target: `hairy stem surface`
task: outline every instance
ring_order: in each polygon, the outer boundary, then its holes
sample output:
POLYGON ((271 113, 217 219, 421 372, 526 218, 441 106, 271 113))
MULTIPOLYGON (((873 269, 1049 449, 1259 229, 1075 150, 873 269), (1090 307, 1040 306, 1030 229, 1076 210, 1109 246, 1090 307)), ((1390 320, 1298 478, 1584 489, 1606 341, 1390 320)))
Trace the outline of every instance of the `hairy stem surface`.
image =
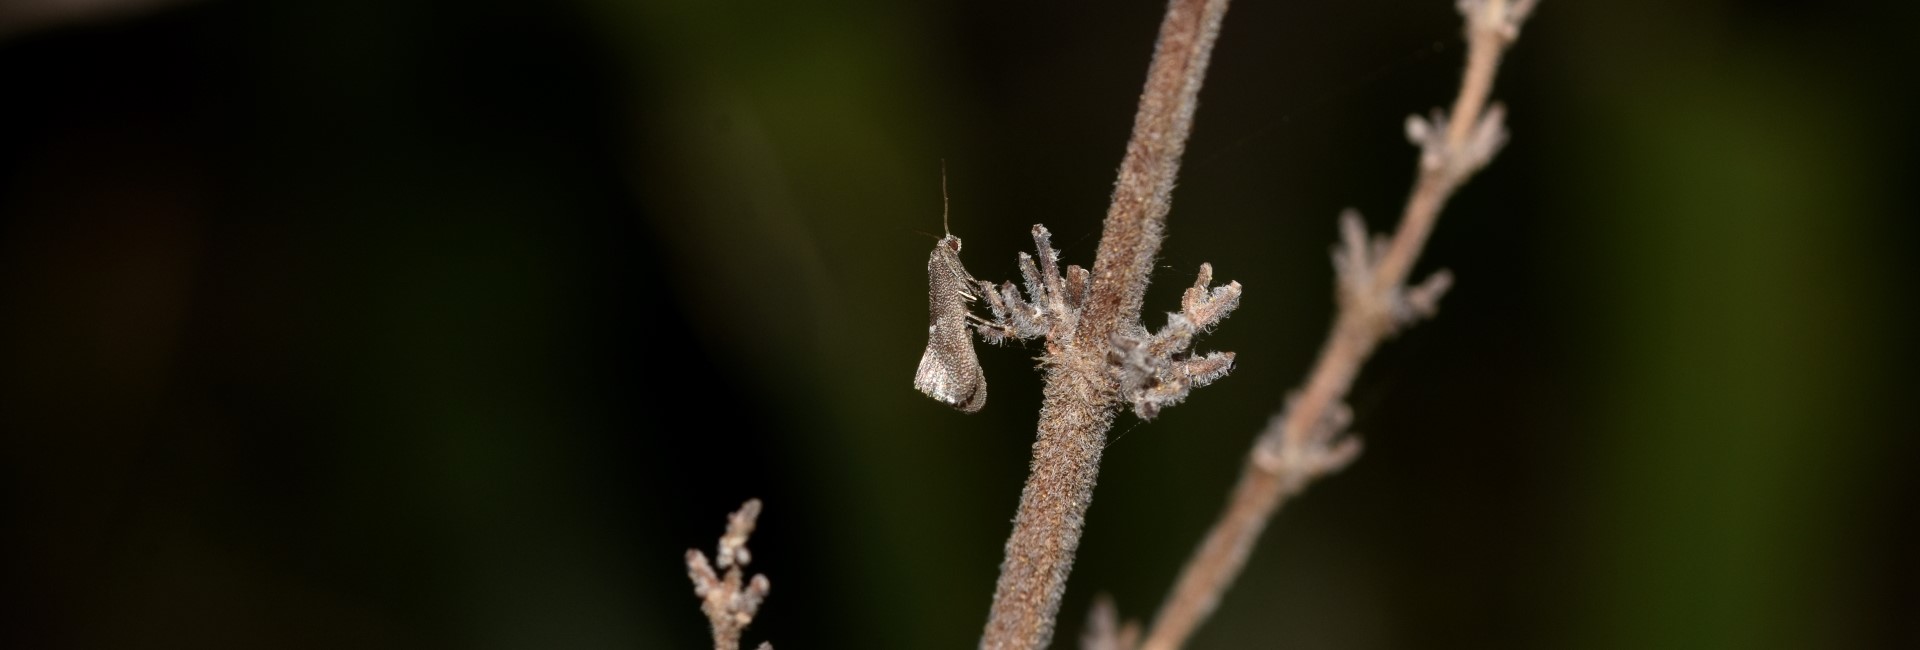
POLYGON ((1046 384, 1031 467, 1010 535, 981 647, 995 649, 1034 649, 1048 646, 1091 499, 1105 438, 1119 404, 1117 379, 1108 364, 1114 334, 1139 330, 1138 316, 1170 204, 1170 197, 1193 118, 1197 96, 1228 0, 1172 0, 1164 17, 1098 249, 1087 305, 1071 339, 1049 349, 1046 384))

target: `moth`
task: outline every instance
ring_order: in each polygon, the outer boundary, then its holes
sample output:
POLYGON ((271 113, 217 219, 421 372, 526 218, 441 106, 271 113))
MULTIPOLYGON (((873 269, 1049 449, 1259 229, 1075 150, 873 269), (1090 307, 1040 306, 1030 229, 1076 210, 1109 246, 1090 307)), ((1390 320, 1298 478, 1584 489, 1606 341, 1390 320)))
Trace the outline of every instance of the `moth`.
MULTIPOLYGON (((936 243, 928 262, 930 319, 929 340, 919 364, 914 383, 916 388, 930 397, 968 413, 977 412, 983 407, 987 396, 986 381, 974 349, 969 324, 969 304, 978 298, 973 289, 978 285, 960 262, 961 240, 952 235, 949 227, 945 236, 936 243)), ((943 172, 943 227, 946 221, 945 206, 945 178, 943 172)))

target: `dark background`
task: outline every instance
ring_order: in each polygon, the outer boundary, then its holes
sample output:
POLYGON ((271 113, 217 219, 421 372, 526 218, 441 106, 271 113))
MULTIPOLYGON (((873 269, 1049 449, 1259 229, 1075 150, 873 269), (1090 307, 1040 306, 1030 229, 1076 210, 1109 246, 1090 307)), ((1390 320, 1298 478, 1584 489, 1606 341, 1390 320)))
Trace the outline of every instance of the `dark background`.
MULTIPOLYGON (((74 14, 57 0, 6 0, 0 15, 0 472, 5 541, 0 646, 16 648, 700 648, 708 641, 680 556, 713 545, 728 512, 749 496, 766 500, 753 563, 775 586, 748 639, 794 648, 967 647, 977 641, 1026 465, 1038 401, 1037 348, 981 349, 993 396, 982 413, 963 416, 917 394, 908 381, 925 339, 925 259, 939 224, 942 158, 968 266, 981 278, 1011 279, 1030 224, 1046 223, 1069 262, 1089 265, 1160 15, 1161 3, 203 1, 74 14)), ((1915 278, 1915 3, 1545 1, 1495 89, 1511 109, 1512 144, 1449 207, 1421 265, 1457 274, 1440 317, 1386 346, 1351 395, 1367 454, 1282 512, 1195 648, 1920 648, 1920 507, 1913 411, 1915 278)), ((1116 424, 1055 646, 1072 647, 1092 595, 1111 592, 1128 616, 1148 616, 1233 483, 1250 439, 1306 371, 1331 316, 1329 250, 1343 206, 1388 229, 1412 179, 1403 116, 1451 101, 1464 53, 1451 1, 1237 2, 1224 23, 1147 310, 1155 327, 1202 261, 1247 287, 1244 306, 1199 347, 1238 352, 1235 374, 1146 425, 1125 414, 1116 424)))

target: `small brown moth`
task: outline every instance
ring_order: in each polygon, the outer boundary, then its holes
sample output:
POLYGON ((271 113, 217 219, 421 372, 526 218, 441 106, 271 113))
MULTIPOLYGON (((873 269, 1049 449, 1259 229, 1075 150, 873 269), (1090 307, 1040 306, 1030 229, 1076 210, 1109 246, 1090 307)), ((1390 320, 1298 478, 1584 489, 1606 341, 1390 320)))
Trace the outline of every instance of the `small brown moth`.
POLYGON ((974 289, 977 285, 960 261, 961 240, 951 234, 947 223, 945 174, 942 170, 943 226, 948 232, 934 247, 928 262, 930 314, 929 340, 916 373, 914 386, 930 397, 968 413, 977 412, 983 407, 987 396, 986 381, 972 344, 968 304, 977 299, 974 289))

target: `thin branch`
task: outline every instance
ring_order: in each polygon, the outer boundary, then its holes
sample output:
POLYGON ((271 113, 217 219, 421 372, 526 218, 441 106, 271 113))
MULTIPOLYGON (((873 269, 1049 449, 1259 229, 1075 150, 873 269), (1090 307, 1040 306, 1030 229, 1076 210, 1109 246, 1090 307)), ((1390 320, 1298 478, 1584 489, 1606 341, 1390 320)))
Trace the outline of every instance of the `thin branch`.
MULTIPOLYGON (((686 555, 686 564, 703 612, 709 618, 715 650, 738 650, 743 631, 751 622, 770 591, 770 583, 764 575, 754 574, 750 580, 743 580, 743 568, 751 562, 751 554, 745 545, 755 526, 762 503, 757 499, 751 499, 730 516, 726 533, 720 538, 713 563, 698 549, 690 549, 686 555), (715 565, 726 571, 723 577, 715 572, 715 565)), ((771 650, 770 643, 763 642, 758 650, 771 650)))
MULTIPOLYGON (((1031 300, 1016 305, 1011 285, 1004 286, 996 303, 991 287, 984 287, 997 314, 1053 313, 1047 328, 1046 382, 1030 475, 1022 494, 980 647, 995 649, 1042 649, 1050 643, 1065 585, 1079 542, 1106 438, 1119 405, 1161 385, 1145 380, 1124 393, 1122 364, 1112 362, 1120 341, 1140 342, 1147 338, 1139 319, 1143 298, 1161 240, 1172 191, 1212 47, 1228 2, 1224 0, 1172 0, 1164 17, 1091 274, 1070 266, 1062 279, 1053 252, 1044 241, 1037 241, 1042 263, 1028 289, 1031 300)), ((1195 364, 1180 358, 1162 369, 1156 360, 1144 366, 1196 386, 1224 373, 1231 358, 1195 364)), ((1177 401, 1178 395, 1159 394, 1146 400, 1155 408, 1177 401)), ((1004 335, 1034 323, 1009 323, 997 332, 1004 335)))
POLYGON ((1459 0, 1469 48, 1466 72, 1451 117, 1436 112, 1431 121, 1412 116, 1408 122, 1408 137, 1422 149, 1418 178, 1393 239, 1368 238, 1358 214, 1350 211, 1342 216, 1342 242, 1335 250, 1339 312, 1311 375, 1255 441, 1240 479, 1221 517, 1188 562, 1152 624, 1142 649, 1167 650, 1180 647, 1212 612, 1245 564, 1246 558, 1277 507, 1313 481, 1348 466, 1359 454, 1358 440, 1345 434, 1351 415, 1343 400, 1363 364, 1384 339, 1432 313, 1452 279, 1444 270, 1412 288, 1405 283, 1448 197, 1492 158, 1506 138, 1501 107, 1486 103, 1500 59, 1534 5, 1534 0, 1459 0))
POLYGON ((1083 633, 1081 646, 1082 650, 1135 650, 1138 646, 1141 630, 1138 621, 1120 621, 1117 608, 1111 597, 1106 594, 1100 594, 1095 600, 1083 633))

